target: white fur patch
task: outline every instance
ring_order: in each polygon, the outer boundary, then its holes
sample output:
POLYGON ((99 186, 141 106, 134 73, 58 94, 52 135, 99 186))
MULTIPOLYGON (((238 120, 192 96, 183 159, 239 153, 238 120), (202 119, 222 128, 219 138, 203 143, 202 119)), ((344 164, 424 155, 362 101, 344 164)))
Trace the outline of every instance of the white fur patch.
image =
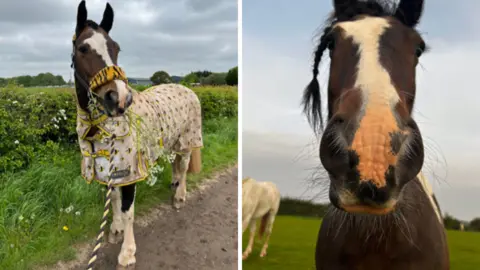
POLYGON ((114 80, 118 94, 119 105, 120 107, 124 107, 126 102, 127 95, 129 94, 129 91, 125 82, 120 80, 114 80))
POLYGON ((352 39, 354 44, 358 46, 359 60, 357 68, 357 77, 355 87, 361 90, 365 103, 369 102, 367 106, 389 105, 393 107, 398 103, 400 99, 398 94, 391 82, 391 78, 389 74, 381 64, 379 57, 379 44, 381 36, 390 26, 389 22, 385 18, 371 17, 366 17, 359 20, 338 23, 335 27, 339 27, 345 31, 345 36, 352 39))
POLYGON ((433 189, 428 180, 423 174, 421 171, 417 176, 424 190, 427 195, 434 210, 438 218, 440 223, 443 223, 443 220, 439 209, 433 198, 434 192, 433 194, 433 189))
POLYGON ((91 49, 96 51, 104 61, 105 62, 107 66, 113 66, 114 64, 108 52, 107 41, 105 37, 100 33, 94 31, 92 36, 91 37, 84 40, 84 43, 90 45, 91 49))

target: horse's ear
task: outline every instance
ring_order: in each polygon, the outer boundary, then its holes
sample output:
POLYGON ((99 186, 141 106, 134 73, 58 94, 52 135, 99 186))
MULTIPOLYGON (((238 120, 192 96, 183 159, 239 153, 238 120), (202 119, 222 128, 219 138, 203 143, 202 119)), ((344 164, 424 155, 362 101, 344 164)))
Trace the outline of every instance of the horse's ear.
POLYGON ((78 36, 85 26, 85 24, 87 20, 87 12, 85 0, 82 0, 79 5, 78 8, 77 13, 77 17, 76 34, 78 38, 78 36))
POLYGON ((423 11, 424 0, 401 0, 396 10, 395 15, 396 18, 406 25, 413 28, 414 27, 418 24, 423 11))
POLYGON ((355 8, 358 0, 333 0, 333 2, 335 13, 335 17, 340 20, 346 20, 350 19, 356 15, 355 12, 355 8))
POLYGON ((111 29, 113 24, 114 17, 114 14, 113 9, 109 3, 107 3, 106 6, 103 16, 103 18, 100 24, 100 27, 104 29, 108 34, 111 29))

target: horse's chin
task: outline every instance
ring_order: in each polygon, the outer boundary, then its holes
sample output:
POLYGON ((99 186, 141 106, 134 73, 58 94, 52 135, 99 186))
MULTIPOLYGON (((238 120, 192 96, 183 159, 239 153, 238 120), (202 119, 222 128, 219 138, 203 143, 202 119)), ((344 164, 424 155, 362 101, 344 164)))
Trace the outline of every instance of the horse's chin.
POLYGON ((379 207, 375 207, 367 205, 340 205, 340 208, 344 211, 348 213, 355 214, 364 214, 381 216, 386 215, 392 213, 395 209, 395 205, 379 207))

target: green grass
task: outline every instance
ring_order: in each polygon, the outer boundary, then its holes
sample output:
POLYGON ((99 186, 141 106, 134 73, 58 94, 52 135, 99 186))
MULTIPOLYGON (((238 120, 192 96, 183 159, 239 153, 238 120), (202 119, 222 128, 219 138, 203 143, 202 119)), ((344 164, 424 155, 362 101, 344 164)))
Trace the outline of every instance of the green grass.
MULTIPOLYGON (((256 237, 253 251, 249 258, 243 262, 243 270, 266 270, 273 269, 277 270, 288 269, 315 269, 314 264, 314 259, 315 245, 321 222, 318 218, 295 217, 289 216, 277 216, 273 229, 269 244, 268 253, 265 258, 260 258, 259 255, 263 242, 256 237)), ((451 270, 475 270, 480 269, 480 233, 453 231, 447 231, 450 252, 451 270)), ((246 247, 248 240, 249 233, 247 229, 243 235, 243 251, 246 247)))
MULTIPOLYGON (((34 265, 52 264, 59 260, 75 259, 75 251, 72 245, 79 242, 92 241, 97 232, 103 206, 105 188, 96 183, 88 185, 80 176, 80 155, 76 146, 62 148, 38 157, 29 168, 21 172, 0 174, 0 269, 30 269, 34 265), (73 210, 66 214, 65 209, 73 205, 73 210), (68 227, 68 231, 63 230, 64 225, 68 227)), ((223 169, 235 163, 237 159, 237 119, 218 119, 204 122, 204 149, 202 149, 202 166, 203 172, 197 175, 190 175, 188 181, 189 188, 194 187, 201 179, 215 171, 223 169)), ((161 177, 162 181, 151 187, 141 181, 136 200, 136 214, 140 215, 153 205, 163 202, 169 202, 170 195, 169 184, 171 177, 170 167, 161 177)))

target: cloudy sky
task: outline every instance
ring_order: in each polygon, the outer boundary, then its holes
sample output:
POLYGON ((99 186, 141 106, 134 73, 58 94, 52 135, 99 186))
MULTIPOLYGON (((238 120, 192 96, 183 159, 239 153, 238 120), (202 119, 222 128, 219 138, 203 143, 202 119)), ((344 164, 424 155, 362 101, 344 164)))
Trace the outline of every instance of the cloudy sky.
MULTIPOLYGON (((299 5, 290 0, 244 1, 243 3, 243 175, 277 183, 283 195, 311 198, 319 194, 320 202, 326 199, 324 188, 311 186, 312 173, 316 172, 320 166, 318 155, 318 146, 312 132, 300 110, 301 93, 311 79, 312 54, 315 42, 314 38, 332 8, 331 1, 305 0, 299 5)), ((431 51, 423 56, 417 71, 417 96, 414 116, 421 129, 426 146, 427 160, 424 168, 431 181, 443 212, 448 212, 459 218, 468 220, 475 216, 480 218, 480 126, 477 119, 480 114, 478 82, 478 64, 480 60, 480 26, 475 19, 480 12, 480 2, 475 0, 464 0, 457 4, 449 0, 426 1, 424 13, 419 29, 427 43, 431 46, 431 51)), ((329 60, 325 57, 320 72, 320 83, 325 91, 329 60)))
MULTIPOLYGON (((237 0, 130 0, 126 1, 110 0, 115 16, 111 37, 120 44, 122 51, 119 56, 119 63, 130 77, 150 77, 156 70, 165 70, 172 75, 184 75, 193 70, 209 70, 223 72, 237 65, 237 0)), ((1 0, 0 5, 0 78, 27 74, 35 75, 41 72, 49 72, 62 75, 67 81, 70 77, 70 54, 72 49, 71 40, 74 32, 77 8, 80 1, 70 0, 1 0)), ((107 0, 87 0, 88 18, 100 23, 107 0)))

